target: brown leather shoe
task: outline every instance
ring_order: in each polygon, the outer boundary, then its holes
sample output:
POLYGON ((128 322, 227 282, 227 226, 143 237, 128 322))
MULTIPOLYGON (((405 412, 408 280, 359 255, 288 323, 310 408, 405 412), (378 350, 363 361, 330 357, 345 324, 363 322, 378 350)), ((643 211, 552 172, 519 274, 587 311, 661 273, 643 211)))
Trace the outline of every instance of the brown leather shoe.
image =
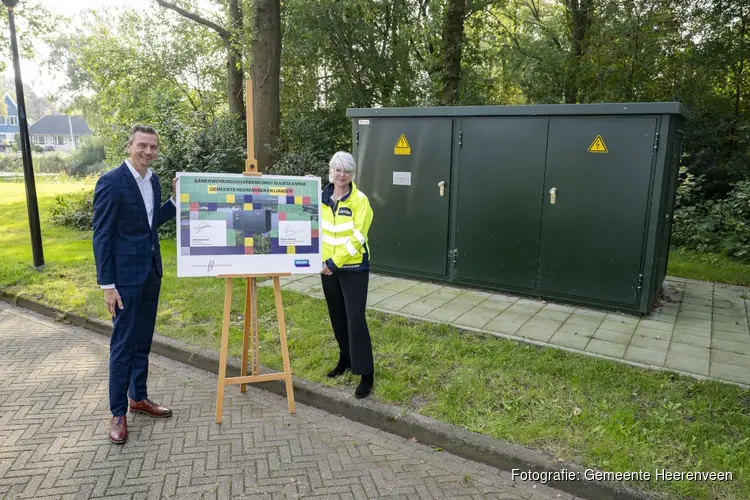
POLYGON ((115 444, 122 444, 126 442, 128 437, 128 433, 126 416, 113 416, 110 422, 109 437, 110 441, 115 444))
POLYGON ((158 418, 164 418, 172 416, 172 410, 168 408, 155 404, 151 400, 147 399, 137 402, 130 399, 130 412, 137 412, 146 414, 151 417, 158 418))

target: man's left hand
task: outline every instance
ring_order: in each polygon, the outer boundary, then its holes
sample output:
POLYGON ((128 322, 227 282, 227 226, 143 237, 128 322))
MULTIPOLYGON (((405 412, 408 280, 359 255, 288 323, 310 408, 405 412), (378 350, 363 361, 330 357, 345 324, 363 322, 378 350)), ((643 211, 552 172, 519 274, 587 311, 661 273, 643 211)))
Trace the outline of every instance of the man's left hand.
POLYGON ((323 266, 321 273, 325 275, 331 275, 333 274, 331 270, 328 268, 327 264, 324 263, 323 266))

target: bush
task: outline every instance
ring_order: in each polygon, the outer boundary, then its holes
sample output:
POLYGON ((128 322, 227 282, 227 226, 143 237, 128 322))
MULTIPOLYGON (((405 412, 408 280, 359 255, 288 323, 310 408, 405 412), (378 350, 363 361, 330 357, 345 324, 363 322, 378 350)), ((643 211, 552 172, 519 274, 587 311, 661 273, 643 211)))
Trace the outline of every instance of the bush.
POLYGON ((67 171, 70 176, 77 177, 84 177, 92 173, 100 171, 104 168, 104 163, 106 156, 103 138, 91 136, 85 139, 78 149, 72 153, 67 171))
POLYGON ((706 177, 687 174, 677 191, 672 240, 675 245, 703 252, 717 253, 741 260, 750 260, 750 181, 738 181, 724 199, 706 199, 706 177))
POLYGON ((82 193, 67 195, 60 195, 56 197, 56 201, 50 211, 50 223, 57 226, 63 226, 84 231, 89 231, 92 229, 93 211, 93 202, 94 194, 93 189, 82 193))
POLYGON ((328 161, 331 155, 327 158, 321 153, 307 150, 286 153, 278 163, 268 168, 265 173, 272 175, 277 175, 300 176, 311 175, 320 176, 324 186, 327 182, 328 176, 328 161))
POLYGON ((32 164, 33 162, 35 172, 42 173, 58 173, 67 172, 69 163, 71 156, 69 153, 57 152, 48 152, 50 153, 34 154, 32 152, 32 164))
POLYGON ((20 154, 10 153, 8 154, 0 154, 0 172, 22 172, 22 159, 20 154))
MULTIPOLYGON (((35 173, 60 173, 67 172, 70 156, 69 154, 61 152, 39 153, 32 152, 32 164, 35 173)), ((23 161, 21 153, 0 154, 0 171, 5 172, 23 172, 23 161)))

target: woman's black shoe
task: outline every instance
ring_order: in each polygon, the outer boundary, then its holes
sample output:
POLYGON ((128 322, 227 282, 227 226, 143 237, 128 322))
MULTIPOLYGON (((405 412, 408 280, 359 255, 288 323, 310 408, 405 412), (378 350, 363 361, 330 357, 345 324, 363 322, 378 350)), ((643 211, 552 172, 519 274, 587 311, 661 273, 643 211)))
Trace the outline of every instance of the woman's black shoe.
POLYGON ((345 361, 340 359, 338 363, 334 369, 327 373, 328 378, 333 378, 343 374, 345 371, 350 370, 350 363, 345 362, 345 361))
POLYGON ((373 373, 368 375, 363 375, 360 383, 355 391, 355 396, 358 398, 364 398, 368 396, 373 388, 374 378, 373 373))

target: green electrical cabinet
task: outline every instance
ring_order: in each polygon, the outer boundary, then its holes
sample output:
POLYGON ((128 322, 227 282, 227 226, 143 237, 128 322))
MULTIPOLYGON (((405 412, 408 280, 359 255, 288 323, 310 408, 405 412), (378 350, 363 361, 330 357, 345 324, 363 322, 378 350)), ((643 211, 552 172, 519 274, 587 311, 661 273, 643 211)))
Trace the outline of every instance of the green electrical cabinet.
POLYGON ((665 278, 684 124, 690 115, 680 103, 631 103, 611 104, 350 109, 346 113, 352 120, 358 186, 368 195, 375 214, 370 232, 371 262, 374 271, 544 298, 550 300, 644 314, 652 310, 665 278))

